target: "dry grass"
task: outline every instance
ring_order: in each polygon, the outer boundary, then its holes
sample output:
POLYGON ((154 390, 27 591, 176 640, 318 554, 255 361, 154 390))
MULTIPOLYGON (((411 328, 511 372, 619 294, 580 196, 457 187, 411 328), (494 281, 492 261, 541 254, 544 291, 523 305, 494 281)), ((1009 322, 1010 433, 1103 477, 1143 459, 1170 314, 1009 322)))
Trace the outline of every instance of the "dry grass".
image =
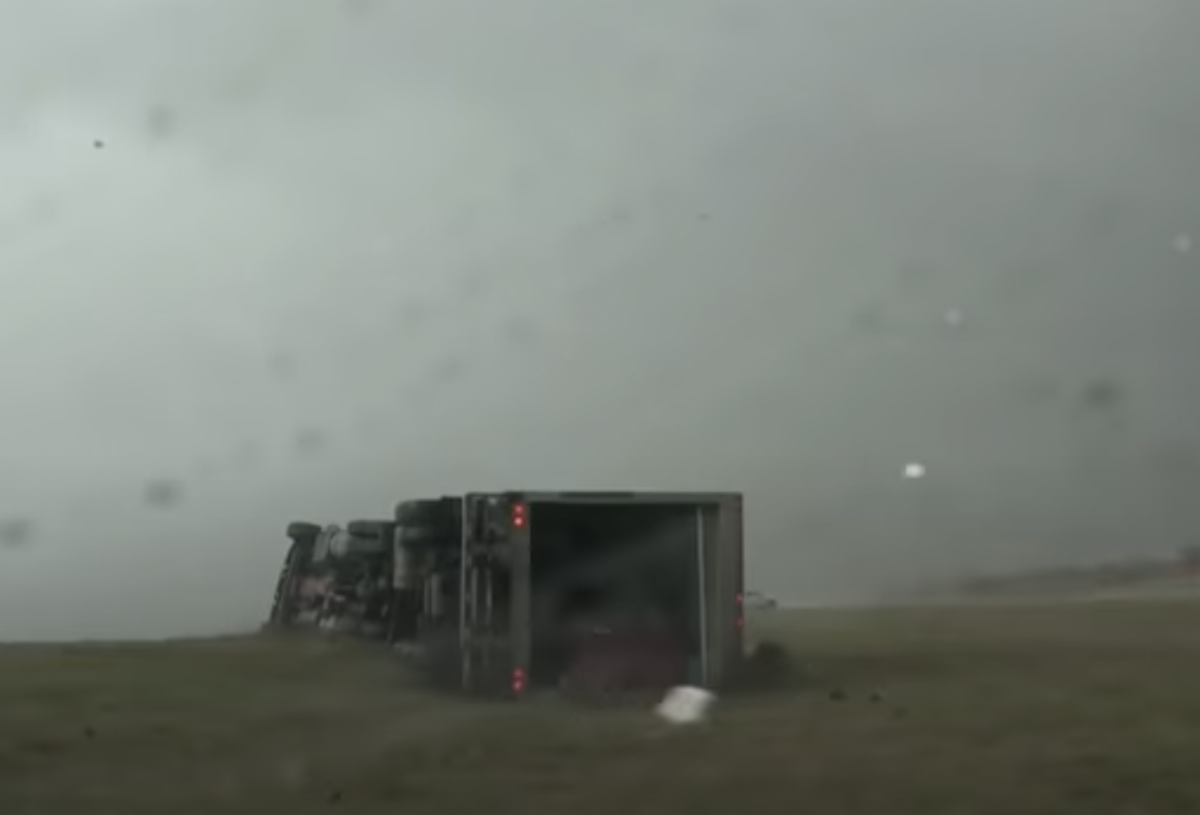
POLYGON ((775 694, 724 699, 712 724, 696 731, 665 731, 642 709, 586 710, 553 703, 490 706, 431 696, 408 685, 387 656, 367 647, 264 640, 152 646, 10 648, 0 652, 0 812, 99 815, 348 812, 457 813, 473 806, 489 815, 508 813, 764 813, 1043 815, 1062 813, 1200 813, 1200 604, 1163 603, 996 609, 777 613, 759 625, 803 655, 812 670, 806 686, 775 694))

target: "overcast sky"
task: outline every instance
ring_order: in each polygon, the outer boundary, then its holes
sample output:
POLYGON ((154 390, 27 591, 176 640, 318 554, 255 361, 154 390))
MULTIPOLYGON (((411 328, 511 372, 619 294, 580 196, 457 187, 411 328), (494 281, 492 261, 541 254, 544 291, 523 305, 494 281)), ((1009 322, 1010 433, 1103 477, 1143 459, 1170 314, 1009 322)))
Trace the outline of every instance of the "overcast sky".
POLYGON ((895 584, 956 573, 1160 551, 1200 541, 1200 48, 1200 6, 1190 0, 637 0, 6 0, 0 12, 0 532, 0 638, 167 635, 241 629, 265 615, 289 520, 385 516, 402 496, 493 487, 731 488, 747 492, 749 569, 755 586, 800 601, 859 600, 895 584), (928 467, 919 482, 900 477, 911 460, 928 467))

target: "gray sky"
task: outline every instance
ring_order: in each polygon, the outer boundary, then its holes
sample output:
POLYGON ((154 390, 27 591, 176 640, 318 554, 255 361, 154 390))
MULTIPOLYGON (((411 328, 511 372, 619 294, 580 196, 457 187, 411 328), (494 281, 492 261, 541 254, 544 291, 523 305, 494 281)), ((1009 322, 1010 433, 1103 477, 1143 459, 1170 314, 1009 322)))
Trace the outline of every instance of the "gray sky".
POLYGON ((1188 0, 1011 0, 1002 4, 945 0, 505 0, 327 0, 7 0, 0 12, 0 369, 4 374, 0 516, 33 522, 25 543, 0 550, 0 637, 142 636, 239 629, 264 615, 288 520, 379 516, 405 495, 511 486, 723 488, 747 492, 751 580, 770 592, 814 602, 863 597, 895 583, 964 571, 1171 550, 1200 536, 1200 375, 1189 357, 1200 344, 1200 6, 1188 0), (155 478, 179 482, 179 500, 165 508, 144 500, 155 478), (914 459, 929 467, 925 480, 904 482, 901 468, 914 459))

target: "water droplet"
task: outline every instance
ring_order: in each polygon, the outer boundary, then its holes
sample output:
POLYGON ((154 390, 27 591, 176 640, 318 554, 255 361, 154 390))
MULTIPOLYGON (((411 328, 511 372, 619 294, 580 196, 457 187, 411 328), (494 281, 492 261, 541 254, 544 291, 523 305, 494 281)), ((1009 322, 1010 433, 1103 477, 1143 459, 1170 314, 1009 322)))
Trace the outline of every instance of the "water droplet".
POLYGON ((910 463, 905 465, 903 472, 903 476, 907 479, 918 479, 924 477, 926 470, 922 464, 918 463, 910 463))
POLYGON ((314 427, 299 428, 294 434, 293 443, 296 451, 302 455, 312 455, 318 453, 327 445, 328 437, 321 429, 314 427))
POLYGON ((1179 254, 1187 254, 1191 252, 1192 248, 1192 241, 1191 236, 1185 233, 1182 233, 1174 239, 1174 247, 1179 254))
POLYGON ((949 309, 944 313, 943 318, 944 321, 948 326, 955 327, 961 324, 963 320, 963 314, 957 309, 949 309))
POLYGON ((0 520, 0 547, 13 549, 22 547, 31 541, 34 530, 31 520, 21 518, 9 518, 0 520))
POLYGON ((155 104, 150 107, 146 114, 146 126, 149 133, 152 138, 163 140, 168 139, 176 133, 177 114, 171 107, 161 104, 155 104))
POLYGON ((182 500, 183 492, 183 484, 173 479, 162 478, 149 481, 144 486, 143 498, 147 504, 158 508, 165 508, 173 506, 182 500))

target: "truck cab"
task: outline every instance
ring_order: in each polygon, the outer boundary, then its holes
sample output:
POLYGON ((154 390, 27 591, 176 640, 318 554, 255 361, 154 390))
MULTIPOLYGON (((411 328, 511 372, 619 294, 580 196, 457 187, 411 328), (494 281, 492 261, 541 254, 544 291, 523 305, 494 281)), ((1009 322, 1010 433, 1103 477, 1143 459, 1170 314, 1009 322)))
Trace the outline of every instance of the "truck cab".
POLYGON ((289 524, 287 534, 292 541, 279 576, 269 621, 274 627, 312 626, 350 630, 370 636, 380 636, 385 633, 393 601, 392 582, 392 543, 395 524, 391 521, 361 521, 352 521, 344 527, 333 525, 324 526, 298 521, 289 524))

